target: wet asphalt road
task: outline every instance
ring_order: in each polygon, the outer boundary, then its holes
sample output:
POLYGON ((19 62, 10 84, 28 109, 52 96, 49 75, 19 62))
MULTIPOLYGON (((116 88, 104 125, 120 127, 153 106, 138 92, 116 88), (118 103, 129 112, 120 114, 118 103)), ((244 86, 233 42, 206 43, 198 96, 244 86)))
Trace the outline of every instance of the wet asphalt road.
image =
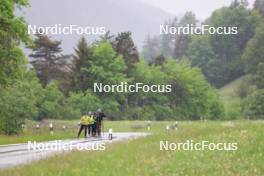
POLYGON ((97 138, 93 137, 85 139, 73 139, 53 141, 43 142, 37 142, 35 146, 33 141, 31 141, 31 144, 27 143, 20 144, 0 145, 0 168, 8 168, 23 164, 25 164, 51 156, 57 154, 65 152, 69 152, 73 150, 95 150, 102 149, 102 145, 124 140, 133 139, 149 135, 148 133, 137 133, 128 132, 124 133, 113 133, 113 139, 111 140, 108 139, 108 133, 104 134, 101 138, 97 138))

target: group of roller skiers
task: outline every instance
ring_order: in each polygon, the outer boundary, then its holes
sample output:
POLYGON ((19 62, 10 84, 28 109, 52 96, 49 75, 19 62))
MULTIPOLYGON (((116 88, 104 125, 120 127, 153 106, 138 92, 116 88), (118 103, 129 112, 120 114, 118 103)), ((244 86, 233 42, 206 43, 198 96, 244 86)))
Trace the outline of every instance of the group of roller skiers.
POLYGON ((83 130, 84 130, 84 137, 87 138, 87 135, 95 137, 96 136, 100 137, 101 135, 103 123, 103 119, 105 116, 105 115, 100 108, 97 111, 93 113, 91 112, 84 112, 80 120, 79 126, 80 124, 80 126, 77 138, 79 138, 83 130))

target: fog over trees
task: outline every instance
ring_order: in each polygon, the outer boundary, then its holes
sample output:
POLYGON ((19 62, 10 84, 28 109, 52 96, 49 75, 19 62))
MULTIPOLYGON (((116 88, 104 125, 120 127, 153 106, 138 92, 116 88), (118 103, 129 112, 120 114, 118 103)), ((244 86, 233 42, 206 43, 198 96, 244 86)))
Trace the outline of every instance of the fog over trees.
MULTIPOLYGON (((47 0, 43 1, 35 0, 30 0, 30 7, 23 8, 22 13, 28 23, 33 25, 46 26, 57 24, 68 25, 73 24, 81 26, 104 26, 113 33, 116 33, 124 31, 131 31, 133 35, 133 39, 140 50, 147 34, 156 35, 159 33, 159 26, 166 19, 173 17, 173 15, 159 8, 150 5, 140 0, 95 0, 97 1, 89 0, 55 0, 47 0)), ((63 40, 62 47, 66 55, 73 52, 73 49, 79 39, 79 35, 69 35, 65 36, 61 35, 53 36, 56 39, 63 40)), ((94 40, 99 36, 86 36, 89 41, 94 40)))

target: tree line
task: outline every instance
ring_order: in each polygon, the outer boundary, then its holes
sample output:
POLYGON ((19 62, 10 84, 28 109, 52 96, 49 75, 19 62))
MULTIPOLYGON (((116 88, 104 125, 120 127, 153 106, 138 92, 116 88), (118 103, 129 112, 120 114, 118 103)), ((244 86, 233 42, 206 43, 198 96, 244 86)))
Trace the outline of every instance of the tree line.
MULTIPOLYGON (((27 33, 27 24, 23 19, 14 15, 14 11, 17 6, 28 6, 27 0, 17 0, 15 1, 0 1, 0 8, 0 122, 0 133, 11 134, 20 132, 25 119, 41 120, 46 118, 59 119, 78 119, 83 111, 93 111, 99 108, 103 109, 111 120, 129 119, 134 120, 167 120, 171 119, 184 120, 213 119, 221 119, 225 117, 223 105, 219 98, 214 82, 221 84, 228 81, 220 77, 230 80, 245 73, 245 65, 239 62, 250 62, 248 72, 254 76, 254 91, 249 93, 246 91, 245 101, 256 102, 249 105, 245 103, 245 112, 255 113, 255 107, 263 104, 261 98, 262 92, 262 64, 258 64, 263 60, 261 53, 262 29, 259 20, 261 15, 255 10, 248 9, 244 4, 234 1, 230 7, 225 7, 215 11, 212 17, 206 21, 212 25, 223 25, 236 23, 244 27, 240 36, 234 36, 230 38, 214 36, 173 36, 173 39, 168 36, 161 36, 165 39, 149 39, 151 44, 145 45, 143 56, 138 51, 132 39, 130 32, 121 32, 114 36, 109 32, 92 43, 81 37, 72 55, 64 55, 60 46, 61 42, 44 35, 38 34, 32 39, 27 33), (91 85, 95 82, 106 84, 117 84, 121 82, 135 83, 140 82, 146 84, 171 84, 173 92, 169 93, 93 93, 91 85), (22 53, 21 45, 27 46, 32 51, 28 58, 22 53), (226 64, 222 64, 222 59, 226 59, 226 64), (233 21, 228 17, 235 15, 233 21)), ((188 13, 178 22, 174 20, 175 26, 179 23, 191 23, 196 21, 192 13, 188 13)), ((263 114, 261 110, 257 112, 263 114)))

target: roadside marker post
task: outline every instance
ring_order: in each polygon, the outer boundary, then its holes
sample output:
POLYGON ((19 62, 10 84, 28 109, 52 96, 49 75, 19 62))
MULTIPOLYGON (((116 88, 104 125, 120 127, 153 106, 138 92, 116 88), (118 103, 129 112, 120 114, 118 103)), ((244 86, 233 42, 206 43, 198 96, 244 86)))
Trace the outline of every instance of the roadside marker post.
POLYGON ((40 125, 38 124, 36 124, 35 128, 38 135, 40 131, 40 125))
POLYGON ((151 122, 149 120, 147 123, 147 130, 150 131, 151 127, 151 122))
POLYGON ((174 129, 177 130, 178 130, 178 121, 176 121, 174 125, 174 129))
POLYGON ((65 132, 66 129, 66 126, 64 125, 63 124, 62 128, 65 132))
POLYGON ((40 128, 39 124, 36 124, 36 129, 39 130, 40 128))
POLYGON ((169 133, 170 128, 168 124, 166 127, 166 131, 169 133))
POLYGON ((54 134, 53 129, 53 124, 51 122, 49 125, 50 134, 53 135, 54 134))
POLYGON ((23 131, 25 128, 25 124, 22 124, 21 127, 23 131))
POLYGON ((109 134, 108 139, 111 140, 112 140, 113 136, 113 130, 111 129, 109 129, 109 134))

